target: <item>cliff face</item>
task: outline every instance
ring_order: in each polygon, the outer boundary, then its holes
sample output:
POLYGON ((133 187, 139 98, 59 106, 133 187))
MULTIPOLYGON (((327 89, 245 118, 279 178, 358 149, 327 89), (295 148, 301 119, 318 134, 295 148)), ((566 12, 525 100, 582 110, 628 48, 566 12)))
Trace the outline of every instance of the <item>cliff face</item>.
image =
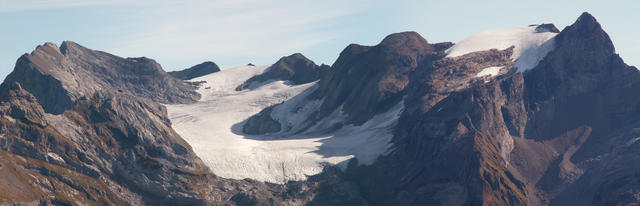
MULTIPOLYGON (((591 15, 585 13, 572 25, 566 28, 557 38, 558 48, 545 59, 536 69, 524 76, 527 90, 524 94, 525 106, 528 110, 529 123, 524 129, 525 136, 538 142, 567 141, 575 141, 567 144, 566 149, 557 149, 558 157, 552 160, 546 172, 539 179, 536 186, 546 194, 552 204, 594 204, 599 205, 626 204, 638 201, 638 185, 620 180, 628 178, 632 181, 630 174, 638 168, 624 164, 619 160, 633 161, 634 132, 638 122, 640 96, 634 94, 640 87, 640 74, 636 68, 626 65, 616 53, 610 38, 591 15), (574 200, 576 196, 584 197, 579 201, 574 200), (585 181, 590 184, 595 186, 586 186, 585 181), (617 182, 617 186, 612 186, 613 182, 617 182)), ((559 143, 553 143, 552 147, 558 147, 559 143)))
MULTIPOLYGON (((22 88, 19 83, 14 83, 3 101, 1 133, 3 137, 1 146, 5 155, 23 157, 9 159, 11 166, 20 170, 5 169, 6 175, 18 178, 26 185, 19 196, 30 197, 23 201, 49 200, 51 194, 54 198, 49 201, 60 201, 72 204, 82 203, 87 204, 130 202, 139 204, 160 201, 191 203, 200 201, 196 189, 176 183, 198 183, 187 181, 191 174, 194 178, 205 178, 206 169, 184 141, 172 131, 161 105, 126 94, 98 93, 83 100, 79 100, 73 108, 59 115, 47 114, 37 102, 36 98, 22 88), (151 197, 160 198, 155 200, 151 197)), ((16 196, 4 192, 10 200, 16 196)))

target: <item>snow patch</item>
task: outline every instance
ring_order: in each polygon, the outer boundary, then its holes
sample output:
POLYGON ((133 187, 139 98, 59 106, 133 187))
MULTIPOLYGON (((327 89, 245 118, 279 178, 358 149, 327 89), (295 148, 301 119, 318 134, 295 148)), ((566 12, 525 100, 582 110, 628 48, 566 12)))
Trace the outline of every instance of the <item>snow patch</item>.
POLYGON ((479 72, 476 76, 476 77, 491 76, 496 76, 498 75, 501 68, 504 68, 502 67, 488 67, 479 72))
POLYGON ((640 140, 640 137, 635 137, 637 138, 634 138, 628 141, 626 145, 629 146, 633 145, 633 144, 639 140, 640 140))
POLYGON ((56 154, 57 153, 48 152, 47 154, 49 158, 50 158, 56 161, 64 163, 65 162, 63 158, 56 154))
POLYGON ((458 57, 469 53, 494 49, 504 50, 512 46, 515 47, 511 58, 515 62, 514 67, 517 68, 517 72, 522 72, 534 68, 546 55, 549 52, 555 48, 555 43, 554 38, 558 33, 536 31, 536 26, 530 26, 528 27, 492 30, 485 31, 474 35, 461 41, 446 51, 447 57, 458 57))
MULTIPOLYGON (((316 88, 316 82, 300 85, 289 85, 282 81, 274 81, 252 90, 235 91, 236 87, 251 77, 263 73, 268 66, 257 67, 247 66, 228 69, 190 80, 194 82, 205 81, 197 91, 202 95, 201 101, 193 104, 182 104, 166 105, 173 129, 191 145, 194 151, 216 175, 226 178, 239 179, 249 178, 274 183, 284 183, 290 180, 305 180, 308 176, 320 173, 327 163, 342 166, 350 159, 355 157, 363 164, 370 164, 380 155, 389 151, 392 134, 391 130, 396 124, 404 104, 400 103, 385 113, 376 116, 361 126, 347 125, 336 131, 326 134, 318 134, 290 135, 306 126, 302 123, 307 117, 319 108, 322 100, 311 100, 307 98, 316 88), (283 132, 265 135, 242 135, 242 122, 267 107, 276 104, 280 104, 273 109, 272 117, 282 123, 283 132)), ((339 109, 324 120, 329 124, 342 121, 345 115, 339 109)), ((314 124, 319 128, 324 127, 314 124)))
POLYGON ((13 118, 7 115, 8 116, 4 116, 4 118, 8 120, 9 122, 14 123, 17 121, 13 118))

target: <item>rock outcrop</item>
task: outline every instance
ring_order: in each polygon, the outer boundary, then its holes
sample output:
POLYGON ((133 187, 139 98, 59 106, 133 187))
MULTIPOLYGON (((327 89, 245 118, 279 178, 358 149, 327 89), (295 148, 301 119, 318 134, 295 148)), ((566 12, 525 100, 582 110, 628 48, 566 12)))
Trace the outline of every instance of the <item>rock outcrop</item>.
POLYGON ((539 32, 547 32, 560 33, 560 31, 554 24, 550 24, 549 23, 545 24, 541 24, 536 27, 536 31, 539 32))
POLYGON ((249 118, 245 124, 244 124, 242 129, 243 133, 248 134, 264 134, 273 133, 281 131, 281 124, 270 116, 274 106, 266 108, 259 113, 249 118))
POLYGON ((298 52, 289 56, 283 57, 270 67, 262 74, 250 78, 236 88, 236 90, 240 91, 244 89, 249 89, 271 81, 281 80, 282 81, 288 81, 290 84, 295 85, 303 84, 319 80, 322 75, 328 72, 329 66, 323 64, 319 66, 298 52))
POLYGON ((186 69, 178 71, 174 71, 168 72, 168 74, 179 79, 185 80, 189 80, 198 77, 213 73, 220 71, 220 68, 215 63, 210 61, 207 61, 202 63, 186 69))

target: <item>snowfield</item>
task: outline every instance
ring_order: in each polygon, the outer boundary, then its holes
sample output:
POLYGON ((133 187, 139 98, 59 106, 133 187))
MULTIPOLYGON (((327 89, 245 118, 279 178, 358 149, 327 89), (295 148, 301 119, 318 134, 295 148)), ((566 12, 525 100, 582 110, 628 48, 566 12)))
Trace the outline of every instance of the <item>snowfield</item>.
POLYGON ((511 59, 515 61, 514 66, 517 72, 523 72, 533 68, 545 57, 548 52, 552 51, 555 47, 554 37, 558 34, 547 31, 536 31, 536 25, 526 27, 505 29, 489 30, 476 34, 461 41, 450 48, 446 51, 447 57, 458 57, 469 53, 494 49, 504 50, 512 46, 515 46, 511 59))
POLYGON ((478 73, 477 73, 476 77, 489 76, 495 76, 499 74, 500 69, 502 69, 502 67, 489 67, 484 69, 478 73))
MULTIPOLYGON (((299 123, 319 105, 320 101, 309 101, 304 99, 315 87, 315 82, 302 85, 291 86, 282 81, 274 81, 251 90, 235 91, 236 87, 251 77, 263 73, 269 66, 244 66, 224 70, 191 80, 192 82, 207 81, 197 90, 203 96, 199 102, 192 104, 184 104, 166 105, 173 128, 191 145, 195 152, 216 175, 226 178, 239 179, 249 178, 274 183, 283 183, 290 180, 305 180, 307 176, 320 173, 326 163, 330 164, 344 166, 345 161, 355 157, 363 164, 370 164, 380 155, 390 151, 391 128, 395 126, 403 108, 402 102, 387 112, 376 116, 361 126, 346 125, 337 131, 326 133, 320 132, 294 135, 288 131, 299 127, 299 123), (242 135, 242 125, 245 120, 265 108, 285 102, 275 108, 272 117, 283 123, 284 131, 279 133, 267 135, 242 135)), ((340 122, 344 116, 339 110, 321 122, 340 122)), ((322 131, 323 124, 315 125, 313 131, 322 131)))

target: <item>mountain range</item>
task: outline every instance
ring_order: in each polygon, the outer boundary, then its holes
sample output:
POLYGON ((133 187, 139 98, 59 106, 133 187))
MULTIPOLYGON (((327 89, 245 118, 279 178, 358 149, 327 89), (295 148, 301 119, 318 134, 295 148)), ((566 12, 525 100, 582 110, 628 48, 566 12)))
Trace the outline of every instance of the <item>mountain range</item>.
POLYGON ((318 65, 299 53, 283 57, 272 65, 259 66, 247 65, 221 70, 214 62, 205 62, 181 71, 165 72, 157 62, 148 58, 124 58, 66 41, 60 44, 46 43, 18 59, 14 69, 0 86, 0 204, 20 205, 640 205, 640 160, 640 71, 620 59, 609 36, 591 14, 583 13, 573 24, 561 30, 549 23, 481 32, 457 43, 431 43, 414 31, 391 34, 374 46, 348 45, 332 65, 318 65))

